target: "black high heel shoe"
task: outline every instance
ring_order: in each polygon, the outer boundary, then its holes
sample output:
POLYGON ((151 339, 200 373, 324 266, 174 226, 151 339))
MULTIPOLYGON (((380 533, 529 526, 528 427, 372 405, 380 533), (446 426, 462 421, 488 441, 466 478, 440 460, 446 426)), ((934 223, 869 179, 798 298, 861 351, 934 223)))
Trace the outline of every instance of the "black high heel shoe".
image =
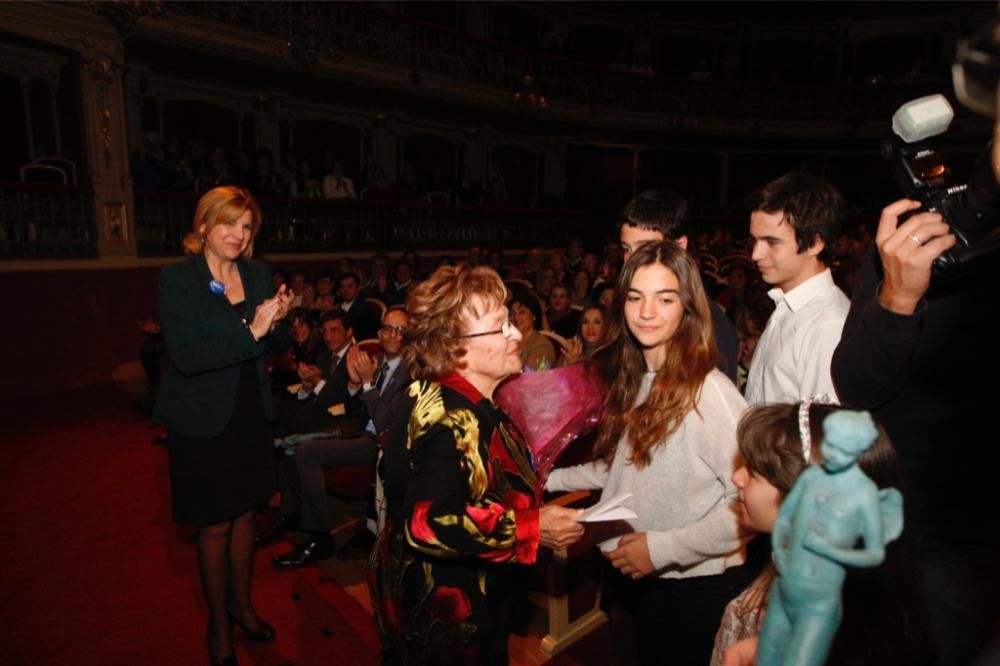
POLYGON ((276 631, 272 625, 258 618, 259 625, 256 630, 251 630, 242 622, 236 618, 231 616, 233 622, 241 628, 249 641, 257 643, 270 643, 276 641, 276 631))

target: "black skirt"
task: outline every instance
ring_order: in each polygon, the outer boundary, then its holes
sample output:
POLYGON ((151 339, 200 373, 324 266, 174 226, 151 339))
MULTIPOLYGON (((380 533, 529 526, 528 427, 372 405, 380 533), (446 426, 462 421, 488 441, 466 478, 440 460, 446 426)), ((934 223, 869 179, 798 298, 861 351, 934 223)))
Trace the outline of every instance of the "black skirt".
POLYGON ((275 490, 275 458, 271 423, 266 420, 257 379, 256 360, 248 360, 241 365, 234 411, 226 428, 219 436, 211 438, 197 438, 173 431, 168 431, 168 451, 174 520, 180 524, 211 525, 228 521, 247 511, 265 505, 275 490))

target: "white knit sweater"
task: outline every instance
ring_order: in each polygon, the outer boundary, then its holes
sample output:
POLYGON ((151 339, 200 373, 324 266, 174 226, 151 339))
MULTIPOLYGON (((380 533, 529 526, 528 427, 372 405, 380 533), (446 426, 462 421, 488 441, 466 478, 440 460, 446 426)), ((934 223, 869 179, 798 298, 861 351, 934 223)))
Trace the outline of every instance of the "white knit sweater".
MULTIPOLYGON (((624 439, 620 442, 610 466, 600 461, 552 471, 545 488, 552 492, 603 488, 602 497, 609 498, 628 491, 633 497, 625 504, 639 516, 634 520, 594 524, 595 538, 617 540, 622 534, 634 531, 647 533, 647 543, 656 573, 660 578, 682 578, 718 574, 744 561, 743 543, 733 505, 738 492, 731 479, 737 455, 736 426, 747 404, 730 380, 715 369, 706 377, 696 409, 688 413, 677 432, 652 450, 650 464, 641 469, 630 463, 631 445, 624 439)), ((636 405, 645 401, 656 374, 646 373, 636 399, 636 405)))

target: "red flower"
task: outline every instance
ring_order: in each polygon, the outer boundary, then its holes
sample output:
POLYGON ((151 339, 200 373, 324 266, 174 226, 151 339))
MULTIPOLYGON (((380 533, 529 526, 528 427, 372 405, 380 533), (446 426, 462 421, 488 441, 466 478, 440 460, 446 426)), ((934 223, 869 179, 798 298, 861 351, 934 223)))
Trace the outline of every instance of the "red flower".
POLYGON ((432 616, 448 624, 459 624, 465 621, 472 613, 471 604, 467 596, 461 589, 448 586, 440 586, 431 593, 426 602, 425 608, 432 616))

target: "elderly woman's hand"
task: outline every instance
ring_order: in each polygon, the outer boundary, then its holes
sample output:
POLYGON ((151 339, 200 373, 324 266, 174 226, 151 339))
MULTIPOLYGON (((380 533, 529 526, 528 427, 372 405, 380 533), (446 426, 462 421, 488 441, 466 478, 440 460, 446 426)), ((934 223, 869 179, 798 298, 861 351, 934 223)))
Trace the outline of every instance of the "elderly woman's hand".
POLYGON ((579 515, 583 513, 583 509, 571 509, 553 505, 541 507, 539 514, 540 538, 542 545, 553 549, 566 547, 580 540, 584 533, 583 525, 576 520, 579 515))

